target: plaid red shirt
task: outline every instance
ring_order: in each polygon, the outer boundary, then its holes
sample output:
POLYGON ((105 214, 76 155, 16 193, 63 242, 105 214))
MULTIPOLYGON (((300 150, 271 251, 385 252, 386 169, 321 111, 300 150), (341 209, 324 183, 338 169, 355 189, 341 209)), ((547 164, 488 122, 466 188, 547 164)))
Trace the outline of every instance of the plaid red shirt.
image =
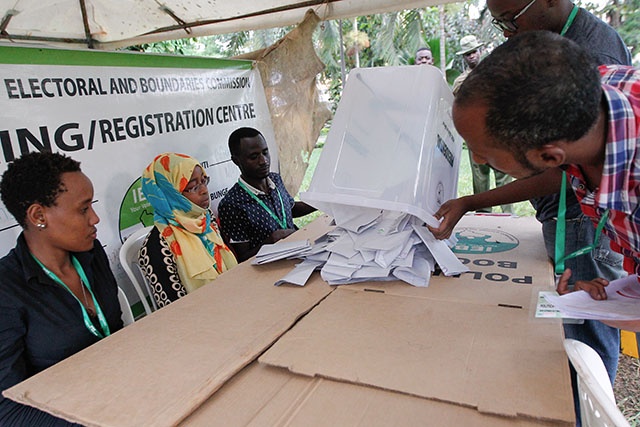
POLYGON ((602 85, 607 106, 607 131, 604 166, 599 187, 593 192, 588 190, 586 181, 578 165, 568 165, 566 170, 583 212, 597 223, 605 211, 609 209, 609 217, 603 231, 612 239, 612 248, 625 256, 625 270, 640 274, 640 154, 638 148, 640 125, 640 71, 628 66, 618 66, 612 65, 599 67, 602 78, 602 85))

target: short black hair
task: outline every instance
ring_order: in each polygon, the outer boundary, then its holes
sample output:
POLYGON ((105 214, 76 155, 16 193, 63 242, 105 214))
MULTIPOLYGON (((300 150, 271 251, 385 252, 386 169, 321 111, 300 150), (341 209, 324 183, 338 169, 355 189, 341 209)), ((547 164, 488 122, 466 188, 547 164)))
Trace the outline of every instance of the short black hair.
POLYGON ((255 137, 259 135, 264 139, 264 137, 261 132, 253 128, 249 127, 244 127, 237 129, 231 133, 228 140, 228 144, 229 150, 232 156, 236 156, 240 154, 240 143, 241 139, 246 138, 251 138, 255 137))
POLYGON ((431 51, 430 47, 421 47, 416 50, 416 55, 419 52, 423 51, 427 50, 425 51, 430 51, 431 53, 431 51))
POLYGON ((3 173, 0 184, 0 196, 3 203, 19 224, 24 228, 26 224, 26 211, 32 204, 37 203, 43 206, 50 206, 54 205, 58 195, 66 190, 61 181, 61 174, 68 172, 77 172, 81 171, 79 162, 65 155, 49 152, 34 152, 23 155, 9 164, 7 170, 3 173))
POLYGON ((487 107, 486 130, 496 146, 512 153, 517 160, 523 162, 527 152, 551 142, 565 140, 570 142, 578 140, 586 134, 596 122, 599 113, 602 90, 597 65, 588 52, 569 39, 548 31, 530 31, 510 38, 476 66, 463 83, 456 95, 454 102, 456 106, 483 105, 487 107))

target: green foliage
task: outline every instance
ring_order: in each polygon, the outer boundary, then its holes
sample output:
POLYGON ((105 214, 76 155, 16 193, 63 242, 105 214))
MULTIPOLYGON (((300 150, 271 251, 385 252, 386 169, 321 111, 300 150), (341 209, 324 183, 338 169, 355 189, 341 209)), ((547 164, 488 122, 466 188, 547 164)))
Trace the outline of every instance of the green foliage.
MULTIPOLYGON (((640 53, 640 0, 628 0, 624 2, 620 11, 621 17, 621 23, 617 30, 631 51, 633 55, 637 58, 640 53)), ((639 65, 640 59, 634 61, 634 65, 639 65)))
POLYGON ((202 50, 203 44, 199 43, 197 38, 187 38, 183 39, 151 43, 136 46, 132 46, 126 49, 128 50, 141 51, 145 52, 165 54, 188 55, 198 55, 200 50, 202 50))
MULTIPOLYGON (((318 55, 326 66, 319 79, 327 90, 334 109, 338 102, 342 91, 342 66, 346 74, 358 64, 363 67, 407 65, 414 64, 415 51, 420 47, 429 45, 433 53, 435 66, 440 66, 440 57, 444 55, 447 81, 451 83, 464 69, 463 58, 455 53, 459 50, 459 41, 464 35, 472 34, 485 43, 487 52, 504 41, 503 36, 490 25, 490 15, 484 1, 475 0, 443 5, 340 20, 321 22, 314 36, 314 42, 318 55), (443 10, 444 52, 440 52, 440 14, 443 10), (344 61, 341 57, 341 33, 344 61), (470 18, 473 11, 477 17, 470 18)), ((130 48, 150 52, 189 55, 200 55, 216 57, 231 57, 268 47, 286 34, 292 27, 263 30, 248 31, 197 38, 190 38, 149 44, 130 48)), ((612 24, 619 32, 634 54, 640 54, 640 0, 613 0, 600 9, 589 0, 584 0, 579 3, 599 16, 609 16, 612 24)))
POLYGON ((609 23, 620 35, 634 57, 634 66, 640 66, 640 31, 637 30, 640 28, 640 0, 613 0, 602 6, 596 4, 589 0, 577 1, 583 7, 609 23))

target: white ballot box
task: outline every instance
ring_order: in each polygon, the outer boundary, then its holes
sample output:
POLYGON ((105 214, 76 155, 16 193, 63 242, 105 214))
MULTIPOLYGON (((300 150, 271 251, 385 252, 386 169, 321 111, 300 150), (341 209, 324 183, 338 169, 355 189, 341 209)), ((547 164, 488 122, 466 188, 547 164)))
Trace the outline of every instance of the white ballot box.
POLYGON ((308 191, 301 194, 302 200, 335 217, 350 206, 407 212, 435 226, 439 223, 432 216, 446 200, 456 197, 459 164, 463 141, 454 128, 451 115, 453 96, 439 69, 431 66, 404 66, 398 67, 359 68, 351 71, 320 158, 308 191))

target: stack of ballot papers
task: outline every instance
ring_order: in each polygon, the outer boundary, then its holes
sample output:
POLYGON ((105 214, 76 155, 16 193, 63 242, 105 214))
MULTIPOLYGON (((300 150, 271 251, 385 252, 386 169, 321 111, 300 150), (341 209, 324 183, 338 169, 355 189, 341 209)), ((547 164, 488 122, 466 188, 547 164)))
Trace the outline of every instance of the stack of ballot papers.
POLYGON ((322 279, 332 285, 340 285, 368 281, 381 281, 402 280, 414 286, 426 287, 437 264, 446 276, 458 275, 468 270, 453 253, 446 242, 435 239, 419 219, 403 212, 353 208, 349 218, 335 218, 336 228, 319 239, 313 244, 306 247, 300 242, 282 242, 271 245, 260 259, 253 262, 258 264, 288 257, 303 258, 302 262, 296 265, 293 271, 277 282, 276 285, 287 283, 303 286, 314 271, 319 269, 322 279), (301 251, 294 255, 294 250, 301 251))
MULTIPOLYGON (((545 293, 544 297, 561 315, 557 317, 580 319, 611 320, 635 320, 640 319, 640 286, 637 275, 632 275, 624 278, 612 281, 605 288, 607 296, 607 300, 595 300, 585 291, 580 290, 560 296, 555 293, 545 293)), ((543 314, 536 317, 548 317, 543 314)))
POLYGON ((282 259, 287 259, 299 257, 303 255, 311 250, 311 246, 308 240, 302 241, 286 241, 273 244, 265 244, 260 249, 251 264, 258 265, 282 259))

